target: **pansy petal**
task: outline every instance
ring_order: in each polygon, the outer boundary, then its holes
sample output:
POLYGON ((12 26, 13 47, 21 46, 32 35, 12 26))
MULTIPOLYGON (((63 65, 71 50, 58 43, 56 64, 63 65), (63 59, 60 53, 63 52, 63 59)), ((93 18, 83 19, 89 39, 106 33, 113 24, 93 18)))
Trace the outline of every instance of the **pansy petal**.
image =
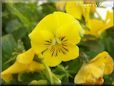
MULTIPOLYGON (((62 26, 65 25, 63 26, 67 25, 66 26, 71 24, 74 23, 76 22, 74 21, 76 21, 74 17, 67 13, 61 12, 54 12, 53 15, 55 16, 57 23, 58 26, 57 29, 62 26)), ((56 31, 55 29, 54 31, 56 31)))
POLYGON ((82 29, 78 22, 74 23, 70 24, 72 25, 67 25, 66 27, 66 25, 61 27, 57 29, 57 36, 58 38, 65 37, 65 38, 67 42, 67 43, 72 44, 78 44, 79 43, 81 38, 80 35, 80 30, 82 29))
POLYGON ((2 75, 9 74, 13 74, 22 72, 26 70, 28 66, 24 64, 20 63, 16 61, 16 62, 7 69, 5 70, 1 73, 2 75))
MULTIPOLYGON (((36 26, 32 32, 32 33, 37 32, 40 30, 47 30, 51 32, 54 32, 58 26, 56 19, 54 14, 52 14, 54 13, 50 14, 44 17, 36 26)), ((38 34, 37 33, 37 35, 38 35, 38 34)))
POLYGON ((95 64, 97 66, 102 67, 104 63, 105 66, 104 67, 104 72, 105 74, 109 74, 112 73, 113 69, 113 61, 111 57, 108 53, 104 51, 105 52, 103 52, 99 54, 93 59, 92 58, 91 63, 95 64))
POLYGON ((1 77, 4 81, 8 83, 13 79, 12 74, 4 74, 6 75, 1 75, 1 77))
POLYGON ((29 50, 17 56, 17 60, 18 62, 23 64, 27 64, 31 63, 33 59, 35 54, 34 53, 32 49, 29 49, 29 50))
POLYGON ((60 55, 56 56, 51 54, 53 53, 49 50, 48 50, 44 52, 42 56, 44 59, 43 59, 46 64, 51 67, 52 67, 56 66, 62 62, 62 61, 59 56, 60 55))
POLYGON ((32 61, 29 65, 29 66, 27 70, 31 72, 37 71, 36 72, 43 70, 44 68, 43 64, 39 63, 35 61, 32 61))
POLYGON ((58 0, 55 4, 57 9, 60 10, 64 10, 65 6, 67 0, 61 1, 62 0, 58 0))
POLYGON ((96 2, 95 2, 93 3, 92 4, 92 5, 90 9, 90 12, 93 13, 95 12, 97 7, 96 2))
POLYGON ((35 53, 39 54, 47 48, 48 48, 48 44, 50 44, 46 41, 51 41, 52 40, 54 35, 50 32, 46 30, 40 30, 32 32, 29 36, 31 40, 31 45, 33 49, 35 52, 35 53))
POLYGON ((104 26, 105 24, 102 20, 96 19, 89 19, 87 25, 89 28, 90 29, 86 31, 86 34, 89 34, 97 37, 101 35, 101 34, 104 30, 104 26))
POLYGON ((95 66, 96 65, 88 64, 83 64, 81 68, 77 74, 74 79, 74 83, 77 84, 95 84, 104 83, 102 81, 98 83, 96 83, 97 79, 100 79, 98 78, 103 77, 103 72, 100 68, 95 66))
POLYGON ((79 48, 75 45, 70 45, 67 47, 65 48, 69 50, 65 52, 67 53, 62 53, 61 51, 62 54, 60 56, 63 62, 64 61, 69 61, 75 59, 79 56, 79 48))
POLYGON ((82 4, 78 1, 77 2, 71 1, 70 1, 66 3, 66 12, 70 14, 76 18, 77 19, 81 20, 82 16, 82 10, 80 5, 82 4), (79 2, 79 3, 78 4, 78 2, 79 2))
POLYGON ((113 65, 114 67, 113 63, 113 59, 108 55, 106 59, 106 63, 104 64, 106 64, 104 72, 106 74, 111 74, 113 72, 114 68, 113 65))
POLYGON ((83 14, 84 17, 86 22, 88 22, 90 15, 90 8, 92 7, 88 6, 82 6, 82 10, 83 14))
POLYGON ((41 20, 34 29, 31 34, 32 34, 39 31, 40 30, 47 30, 53 33, 55 32, 57 28, 61 26, 66 24, 67 22, 67 24, 71 23, 75 21, 75 18, 68 14, 63 12, 55 12, 53 13, 48 15, 41 20))
POLYGON ((3 80, 7 82, 11 80, 12 80, 12 74, 21 73, 19 72, 24 72, 27 68, 29 66, 19 63, 20 62, 15 62, 15 63, 1 73, 1 76, 3 80))

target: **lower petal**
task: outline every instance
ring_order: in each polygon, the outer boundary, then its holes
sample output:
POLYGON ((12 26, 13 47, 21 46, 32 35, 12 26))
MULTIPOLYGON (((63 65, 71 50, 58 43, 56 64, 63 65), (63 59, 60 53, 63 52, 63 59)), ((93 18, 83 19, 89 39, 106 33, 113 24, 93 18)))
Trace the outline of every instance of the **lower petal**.
POLYGON ((51 67, 54 67, 61 63, 62 59, 61 61, 59 54, 58 56, 52 56, 52 52, 48 50, 41 56, 45 59, 43 59, 46 64, 51 67))
POLYGON ((69 61, 74 59, 78 57, 79 55, 79 48, 75 45, 71 45, 73 46, 68 46, 68 52, 65 54, 61 54, 61 57, 62 61, 69 61))

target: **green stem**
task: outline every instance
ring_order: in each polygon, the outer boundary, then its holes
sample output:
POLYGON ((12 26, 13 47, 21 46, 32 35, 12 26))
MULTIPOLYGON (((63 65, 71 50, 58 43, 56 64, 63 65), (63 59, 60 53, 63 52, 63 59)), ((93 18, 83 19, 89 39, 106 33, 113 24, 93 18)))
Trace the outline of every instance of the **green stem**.
POLYGON ((51 70, 47 64, 42 60, 42 62, 45 68, 47 73, 47 77, 49 78, 50 84, 54 84, 53 83, 52 73, 51 70))
POLYGON ((89 61, 87 54, 86 54, 83 52, 81 52, 83 57, 84 63, 86 62, 87 64, 89 61))

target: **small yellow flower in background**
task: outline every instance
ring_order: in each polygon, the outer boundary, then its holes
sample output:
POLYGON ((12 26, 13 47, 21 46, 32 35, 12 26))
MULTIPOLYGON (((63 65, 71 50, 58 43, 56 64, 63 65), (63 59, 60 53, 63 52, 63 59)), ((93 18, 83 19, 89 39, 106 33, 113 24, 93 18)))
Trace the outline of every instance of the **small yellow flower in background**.
POLYGON ((55 4, 57 9, 60 10, 64 10, 65 6, 67 0, 58 0, 58 2, 57 0, 55 4))
POLYGON ((41 64, 35 61, 33 61, 34 55, 35 55, 32 49, 29 49, 29 50, 17 56, 16 62, 8 68, 1 73, 1 75, 2 79, 6 82, 10 82, 8 81, 12 80, 13 76, 12 78, 12 74, 16 74, 26 72, 32 72, 36 71, 36 72, 40 71, 44 69, 44 66, 41 64))
POLYGON ((83 30, 80 25, 78 21, 76 20, 70 15, 66 13, 62 12, 55 12, 53 13, 48 15, 41 20, 32 32, 31 32, 29 36, 31 41, 32 48, 37 55, 39 55, 44 58, 44 61, 48 66, 53 67, 59 64, 63 61, 67 61, 72 60, 78 57, 79 55, 79 50, 78 46, 75 45, 80 42, 81 36, 80 38, 80 34, 83 30))
POLYGON ((80 1, 68 1, 66 4, 66 12, 70 14, 76 18, 77 19, 81 20, 83 15, 83 18, 84 16, 86 23, 90 17, 90 13, 94 13, 96 10, 96 5, 95 1, 90 2, 86 2, 86 3, 82 0, 80 1))
POLYGON ((114 85, 114 82, 112 82, 112 85, 114 85))
POLYGON ((107 15, 105 21, 98 19, 89 19, 87 25, 89 28, 89 30, 85 31, 86 33, 84 34, 89 34, 95 36, 95 37, 99 37, 103 32, 113 26, 114 26, 113 21, 113 12, 109 11, 108 10, 107 15))
POLYGON ((113 61, 111 57, 108 53, 104 51, 105 52, 103 52, 99 54, 88 63, 84 64, 83 64, 81 68, 77 74, 74 79, 74 83, 77 84, 103 84, 104 81, 103 76, 105 74, 111 74, 113 71, 113 61))
POLYGON ((99 37, 103 31, 103 30, 105 23, 104 21, 97 19, 89 19, 88 23, 87 24, 88 28, 89 26, 89 30, 87 30, 86 29, 85 34, 93 35, 91 36, 99 37))
POLYGON ((105 21, 99 19, 91 18, 90 19, 90 14, 93 13, 97 12, 96 11, 96 4, 95 0, 89 1, 91 0, 87 1, 89 0, 82 0, 80 1, 67 1, 66 4, 66 12, 70 14, 76 18, 76 19, 80 20, 82 19, 82 15, 83 16, 86 22, 86 26, 90 29, 89 30, 85 30, 86 33, 84 34, 88 34, 93 36, 98 37, 106 30, 113 26, 114 26, 113 21, 113 12, 109 11, 107 11, 107 15, 105 21))

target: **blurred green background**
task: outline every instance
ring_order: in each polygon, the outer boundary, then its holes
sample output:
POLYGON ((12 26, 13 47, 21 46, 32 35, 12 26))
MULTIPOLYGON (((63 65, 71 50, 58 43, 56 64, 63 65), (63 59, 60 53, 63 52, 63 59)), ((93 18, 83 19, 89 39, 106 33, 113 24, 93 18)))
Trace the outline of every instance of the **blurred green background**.
MULTIPOLYGON (((48 14, 58 10, 55 5, 55 2, 52 2, 51 0, 45 3, 41 4, 40 3, 40 2, 36 0, 37 1, 32 2, 28 0, 27 2, 10 3, 6 2, 7 3, 2 3, 2 38, 1 36, 2 42, 2 70, 4 70, 14 63, 15 59, 18 54, 23 52, 31 47, 29 37, 28 39, 28 34, 33 30, 36 25, 42 18, 48 14)), ((114 27, 112 27, 106 31, 102 36, 100 39, 84 41, 81 41, 79 45, 78 45, 80 48, 80 54, 83 52, 88 56, 88 59, 90 59, 97 55, 100 52, 104 51, 104 50, 109 52, 109 53, 113 58, 114 60, 114 27)), ((61 82, 67 84, 69 83, 73 83, 73 80, 75 75, 78 71, 82 64, 83 63, 81 59, 82 59, 83 55, 79 55, 81 56, 78 59, 71 61, 63 63, 55 68, 52 68, 52 71, 63 81, 61 82)), ((33 80, 38 80, 44 78, 44 74, 36 73, 27 73, 23 74, 19 75, 21 76, 14 75, 15 79, 10 83, 28 83, 33 80), (31 77, 32 75, 32 79, 31 77)), ((110 74, 112 75, 104 76, 106 85, 107 84, 111 84, 114 79, 114 73, 110 74)), ((86 37, 83 39, 87 38, 89 37, 86 37)))

